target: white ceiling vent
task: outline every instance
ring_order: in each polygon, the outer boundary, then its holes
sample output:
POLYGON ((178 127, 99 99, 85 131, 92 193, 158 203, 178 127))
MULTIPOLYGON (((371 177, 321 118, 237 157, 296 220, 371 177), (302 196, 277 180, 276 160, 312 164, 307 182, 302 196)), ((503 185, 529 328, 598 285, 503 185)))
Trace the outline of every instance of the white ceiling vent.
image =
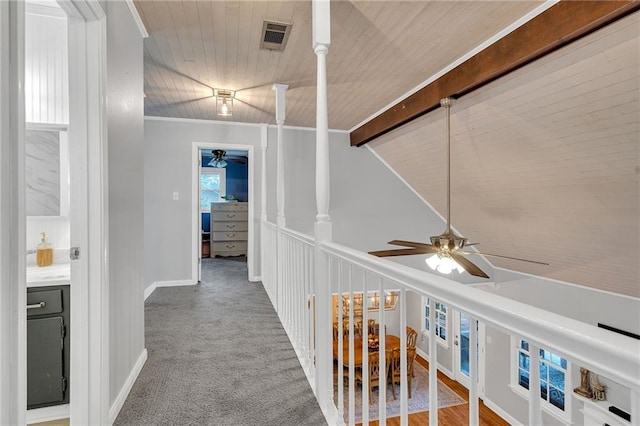
POLYGON ((292 26, 292 24, 264 20, 262 30, 261 44, 260 47, 265 49, 274 50, 283 50, 287 42, 292 26))

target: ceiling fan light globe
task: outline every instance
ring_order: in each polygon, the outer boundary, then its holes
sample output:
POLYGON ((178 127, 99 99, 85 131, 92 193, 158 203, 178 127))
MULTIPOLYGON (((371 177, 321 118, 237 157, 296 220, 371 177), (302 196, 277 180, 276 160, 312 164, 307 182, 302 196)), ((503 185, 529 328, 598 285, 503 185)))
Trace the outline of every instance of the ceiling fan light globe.
POLYGON ((437 268, 437 271, 443 274, 450 274, 452 270, 452 266, 449 262, 445 262, 441 261, 437 268))
POLYGON ((459 264, 459 263, 454 260, 451 261, 455 264, 454 265, 455 269, 457 269, 458 273, 462 273, 466 271, 465 270, 464 267, 459 264))
POLYGON ((426 264, 433 270, 437 269, 440 262, 439 255, 435 254, 425 259, 426 264))

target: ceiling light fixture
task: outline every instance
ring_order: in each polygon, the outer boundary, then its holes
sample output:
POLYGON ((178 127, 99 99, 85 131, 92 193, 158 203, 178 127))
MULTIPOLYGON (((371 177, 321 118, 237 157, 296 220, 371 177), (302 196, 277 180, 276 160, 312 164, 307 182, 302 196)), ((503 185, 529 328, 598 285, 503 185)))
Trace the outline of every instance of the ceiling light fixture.
POLYGON ((227 166, 227 162, 225 160, 226 152, 223 150, 214 150, 212 151, 213 157, 211 160, 208 164, 208 166, 216 168, 224 168, 227 166))
POLYGON ((235 92, 230 90, 222 89, 214 89, 214 95, 216 98, 216 112, 218 116, 232 116, 233 110, 233 100, 235 96, 235 92))

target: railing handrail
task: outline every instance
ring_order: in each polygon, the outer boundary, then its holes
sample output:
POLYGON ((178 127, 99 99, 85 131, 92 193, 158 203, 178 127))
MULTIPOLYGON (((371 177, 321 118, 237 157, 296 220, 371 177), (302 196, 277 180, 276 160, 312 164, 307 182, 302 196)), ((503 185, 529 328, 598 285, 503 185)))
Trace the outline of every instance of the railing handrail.
POLYGON ((263 223, 268 227, 273 228, 271 229, 276 229, 277 227, 277 225, 276 224, 271 222, 267 220, 264 220, 263 223))
POLYGON ((280 230, 285 234, 306 244, 312 246, 314 245, 314 238, 310 236, 294 230, 285 227, 280 230))
POLYGON ((640 364, 638 357, 640 350, 640 341, 601 329, 583 322, 456 282, 449 279, 380 258, 331 242, 324 242, 321 248, 328 253, 348 261, 424 295, 456 307, 468 313, 478 320, 489 323, 511 334, 529 339, 542 347, 556 350, 572 361, 577 362, 582 366, 615 381, 636 391, 640 390, 640 364))

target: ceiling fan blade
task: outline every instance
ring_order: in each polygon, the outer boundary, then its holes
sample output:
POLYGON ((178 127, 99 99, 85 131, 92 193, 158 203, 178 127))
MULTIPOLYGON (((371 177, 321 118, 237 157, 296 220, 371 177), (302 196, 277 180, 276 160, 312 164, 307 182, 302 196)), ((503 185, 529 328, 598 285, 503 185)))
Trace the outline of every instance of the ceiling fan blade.
POLYGON ((432 251, 419 248, 411 248, 409 249, 401 249, 385 250, 375 251, 369 252, 369 254, 380 257, 398 256, 413 255, 417 255, 431 253, 432 251))
POLYGON ((493 254, 478 252, 457 252, 459 253, 467 255, 480 255, 492 257, 502 258, 507 259, 527 262, 532 263, 549 266, 549 263, 542 262, 525 259, 519 258, 493 254))
POLYGON ((465 243, 464 246, 465 247, 478 245, 481 243, 465 243))
POLYGON ((478 267, 470 261, 460 254, 460 252, 450 252, 450 256, 466 270, 471 275, 483 278, 489 278, 489 276, 485 273, 478 267))
POLYGON ((402 240, 393 240, 388 242, 388 244, 395 245, 411 247, 417 248, 432 249, 434 253, 438 251, 435 247, 430 244, 426 243, 415 242, 402 240))

